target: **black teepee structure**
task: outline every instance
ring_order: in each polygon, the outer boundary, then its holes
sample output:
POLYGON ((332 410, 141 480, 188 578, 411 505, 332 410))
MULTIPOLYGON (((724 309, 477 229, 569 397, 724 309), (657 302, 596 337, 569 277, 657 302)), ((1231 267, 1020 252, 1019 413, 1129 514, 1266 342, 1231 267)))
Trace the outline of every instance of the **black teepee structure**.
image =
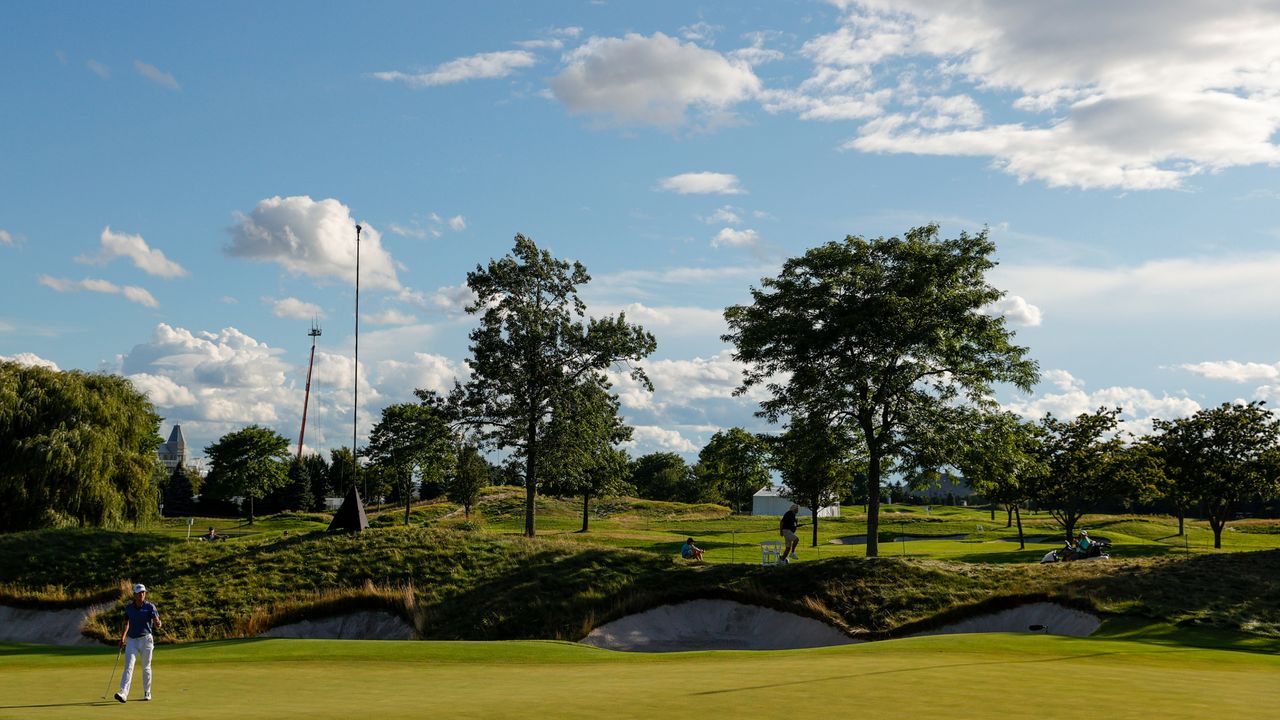
POLYGON ((368 519, 361 499, 357 489, 353 486, 348 492, 342 504, 336 513, 328 528, 329 531, 351 531, 358 532, 368 528, 368 519))

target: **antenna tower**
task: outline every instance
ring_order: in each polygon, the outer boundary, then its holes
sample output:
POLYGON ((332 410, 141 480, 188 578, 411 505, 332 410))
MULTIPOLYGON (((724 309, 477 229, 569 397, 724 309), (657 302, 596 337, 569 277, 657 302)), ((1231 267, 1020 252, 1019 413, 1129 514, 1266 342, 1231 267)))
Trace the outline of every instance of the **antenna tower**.
POLYGON ((322 332, 317 322, 313 321, 311 328, 308 334, 312 339, 307 379, 305 388, 304 405, 298 447, 297 458, 300 462, 302 456, 310 393, 316 343, 316 338, 321 336, 322 332))

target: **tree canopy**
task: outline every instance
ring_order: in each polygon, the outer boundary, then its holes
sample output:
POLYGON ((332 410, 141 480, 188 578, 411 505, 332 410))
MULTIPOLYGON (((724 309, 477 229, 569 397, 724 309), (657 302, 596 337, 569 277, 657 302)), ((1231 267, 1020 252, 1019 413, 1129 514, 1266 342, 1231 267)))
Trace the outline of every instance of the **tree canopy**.
POLYGON ((275 431, 255 424, 226 434, 204 449, 210 465, 204 491, 216 498, 227 499, 238 496, 249 499, 248 519, 251 524, 254 519, 254 502, 287 483, 289 441, 275 431))
MULTIPOLYGON (((579 288, 591 279, 582 263, 559 260, 522 235, 517 235, 511 253, 467 274, 467 283, 476 298, 466 311, 480 315, 480 325, 469 334, 472 376, 462 390, 462 412, 467 421, 480 429, 480 439, 496 447, 508 449, 522 463, 526 492, 525 535, 535 534, 535 500, 542 478, 546 436, 556 408, 565 406, 570 395, 586 384, 607 389, 605 369, 642 360, 657 348, 653 335, 628 322, 621 312, 615 317, 587 318, 585 305, 579 296, 579 288)), ((629 365, 631 377, 651 389, 648 379, 639 366, 629 365)))
POLYGON ((1202 503, 1214 534, 1215 548, 1221 548, 1221 532, 1230 518, 1233 504, 1256 494, 1275 493, 1280 487, 1280 422, 1259 400, 1248 404, 1225 403, 1215 408, 1202 409, 1189 417, 1175 420, 1155 420, 1153 442, 1159 451, 1168 485, 1166 491, 1180 502, 1202 503))
POLYGON ((123 377, 99 373, 65 372, 4 361, 0 363, 0 477, 0 532, 66 525, 105 526, 155 516, 159 491, 155 482, 160 419, 145 396, 123 377))
POLYGON ((1032 485, 1046 470, 1038 451, 1036 426, 1023 420, 1015 414, 1006 412, 979 413, 975 418, 970 433, 953 463, 973 491, 987 498, 990 503, 1003 505, 1016 515, 1020 548, 1026 548, 1020 514, 1020 505, 1028 499, 1032 485))
POLYGON ((367 455, 372 463, 386 470, 397 490, 396 496, 405 504, 405 524, 408 525, 413 495, 412 490, 413 472, 416 467, 423 483, 431 482, 441 484, 454 468, 457 450, 457 439, 450 426, 446 412, 436 405, 425 401, 421 403, 405 403, 389 405, 383 409, 381 418, 371 432, 367 455))
POLYGON ((868 239, 852 236, 811 249, 802 256, 787 260, 778 276, 767 278, 751 292, 752 304, 731 306, 724 312, 730 331, 722 338, 736 347, 734 358, 746 364, 739 395, 759 386, 769 393, 759 413, 773 423, 789 416, 824 417, 842 433, 858 434, 867 456, 868 510, 868 556, 878 555, 879 498, 882 475, 888 467, 928 466, 938 460, 937 443, 956 431, 955 408, 960 405, 988 403, 994 383, 1008 383, 1028 391, 1037 379, 1037 368, 1026 348, 1015 345, 1003 318, 985 311, 1004 294, 986 281, 995 248, 985 232, 942 240, 935 224, 909 230, 904 237, 868 239))
POLYGON ((1050 414, 1042 418, 1037 429, 1036 455, 1044 470, 1033 477, 1028 489, 1030 498, 1049 511, 1062 527, 1066 538, 1072 538, 1077 521, 1107 498, 1128 495, 1122 483, 1127 474, 1121 453, 1125 443, 1118 433, 1120 409, 1103 407, 1091 413, 1084 413, 1071 420, 1061 420, 1050 414))
POLYGON ((851 486, 856 461, 845 438, 823 419, 809 416, 794 417, 784 433, 770 439, 772 464, 782 476, 784 494, 794 501, 810 508, 811 520, 812 546, 817 546, 819 515, 821 508, 837 503, 842 493, 851 486))
POLYGON ((583 500, 582 533, 589 530, 590 499, 619 493, 628 488, 628 456, 615 446, 631 439, 633 430, 623 422, 619 414, 620 406, 618 399, 596 384, 587 383, 566 396, 564 403, 556 408, 547 431, 547 491, 560 496, 581 496, 583 500))
POLYGON ((694 470, 701 486, 714 488, 736 513, 750 508, 753 494, 770 484, 769 459, 769 449, 764 441, 740 427, 734 427, 716 432, 700 452, 694 470))

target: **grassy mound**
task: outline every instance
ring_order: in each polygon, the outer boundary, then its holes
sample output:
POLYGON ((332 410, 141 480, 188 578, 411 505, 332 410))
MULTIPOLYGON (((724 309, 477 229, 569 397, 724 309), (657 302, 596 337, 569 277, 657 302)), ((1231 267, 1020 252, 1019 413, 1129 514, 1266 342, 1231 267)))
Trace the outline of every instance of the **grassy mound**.
MULTIPOLYGON (((1030 599, 1051 599, 1164 621, 1280 635, 1280 551, 1136 557, 1113 561, 1050 565, 958 562, 943 559, 882 557, 870 559, 849 554, 774 569, 745 564, 686 564, 670 555, 619 547, 617 529, 602 544, 569 532, 531 539, 488 531, 465 531, 444 522, 432 527, 390 526, 359 534, 331 535, 321 530, 326 517, 301 515, 278 520, 291 531, 268 531, 270 521, 238 539, 216 543, 188 542, 171 530, 140 532, 61 529, 0 536, 0 602, 72 601, 118 595, 121 580, 147 582, 167 621, 161 640, 186 641, 252 636, 278 623, 356 609, 385 608, 406 618, 424 639, 578 639, 598 624, 663 603, 701 597, 733 599, 818 618, 850 631, 886 636, 942 614, 1030 599)), ((663 532, 684 535, 689 523, 701 522, 704 536, 714 524, 730 522, 712 506, 667 507, 638 503, 617 509, 614 522, 649 523, 653 513, 681 515, 665 523, 663 532)), ((113 613, 94 630, 103 639, 118 633, 113 613)), ((924 520, 922 524, 949 525, 952 521, 924 520)))

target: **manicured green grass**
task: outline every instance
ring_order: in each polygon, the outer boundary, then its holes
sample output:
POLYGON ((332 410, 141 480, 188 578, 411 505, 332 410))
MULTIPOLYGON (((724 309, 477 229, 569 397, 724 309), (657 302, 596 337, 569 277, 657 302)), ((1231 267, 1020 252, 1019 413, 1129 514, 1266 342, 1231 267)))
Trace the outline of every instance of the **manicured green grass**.
POLYGON ((100 700, 115 654, 109 649, 63 649, 32 646, 0 646, 0 718, 98 718, 109 712, 149 718, 233 717, 243 720, 290 718, 635 718, 772 718, 790 716, 928 718, 1152 718, 1257 717, 1280 704, 1280 657, 1268 652, 1241 652, 1215 648, 1212 635, 1180 643, 1176 633, 1151 639, 1130 628, 1127 638, 1079 639, 1018 635, 965 635, 929 637, 805 651, 688 653, 660 655, 623 654, 555 642, 423 643, 300 641, 233 641, 162 647, 156 651, 154 701, 121 707, 100 700))

